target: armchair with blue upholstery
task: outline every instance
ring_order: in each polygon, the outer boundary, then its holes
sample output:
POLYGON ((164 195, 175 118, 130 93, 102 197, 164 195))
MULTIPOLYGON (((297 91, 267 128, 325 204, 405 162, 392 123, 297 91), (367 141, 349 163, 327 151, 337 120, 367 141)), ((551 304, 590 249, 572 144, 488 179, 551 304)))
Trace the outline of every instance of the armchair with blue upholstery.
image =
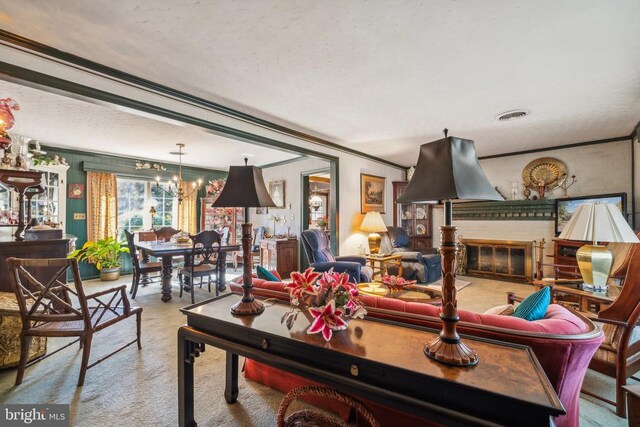
POLYGON ((301 237, 304 250, 310 265, 318 272, 326 272, 333 268, 334 271, 340 273, 344 272, 349 274, 351 280, 357 283, 372 281, 373 272, 371 268, 367 266, 365 257, 361 256, 343 256, 335 257, 331 252, 329 239, 325 231, 316 229, 310 229, 302 232, 301 237))
MULTIPOLYGON (((387 232, 381 233, 382 238, 380 252, 386 254, 393 254, 402 253, 403 278, 410 280, 416 280, 421 283, 430 283, 438 280, 441 276, 441 258, 434 248, 417 251, 411 248, 409 237, 405 229, 398 227, 387 226, 387 232)), ((397 274, 397 267, 389 266, 388 270, 390 274, 397 274)))

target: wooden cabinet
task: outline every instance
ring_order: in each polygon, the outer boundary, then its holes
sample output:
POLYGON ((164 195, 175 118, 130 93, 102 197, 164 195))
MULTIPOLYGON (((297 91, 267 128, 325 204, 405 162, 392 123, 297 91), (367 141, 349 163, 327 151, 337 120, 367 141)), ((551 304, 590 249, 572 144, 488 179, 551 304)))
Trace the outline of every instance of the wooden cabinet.
MULTIPOLYGON (((5 292, 13 292, 10 282, 8 267, 5 260, 10 257, 43 259, 48 258, 66 258, 67 254, 75 250, 75 245, 76 237, 72 235, 66 235, 61 239, 16 241, 12 238, 0 238, 0 291, 5 292)), ((51 278, 57 268, 39 267, 30 271, 36 279, 45 282, 51 278)), ((61 280, 65 281, 67 276, 63 276, 61 280)))
POLYGON ((207 230, 215 230, 219 232, 223 235, 224 243, 232 245, 235 244, 241 244, 242 234, 242 228, 241 226, 244 221, 244 208, 215 208, 211 206, 215 199, 211 198, 201 198, 201 210, 200 231, 207 230))
MULTIPOLYGON (((65 231, 67 195, 67 186, 66 177, 69 166, 63 165, 39 165, 32 167, 31 172, 41 172, 41 192, 35 192, 25 199, 23 206, 26 212, 31 214, 31 218, 35 218, 40 222, 50 222, 59 224, 63 231, 65 231)), ((0 224, 4 225, 2 220, 8 217, 10 212, 16 213, 19 209, 19 193, 15 190, 6 185, 0 185, 0 211, 5 211, 0 220, 0 224)), ((17 171, 6 171, 10 174, 17 171)))
POLYGON ((298 239, 264 239, 260 241, 260 265, 269 270, 276 270, 283 279, 288 279, 291 273, 298 270, 298 239))
POLYGON ((576 253, 579 248, 585 245, 585 242, 560 239, 554 239, 554 245, 553 264, 567 267, 554 267, 556 278, 569 278, 574 279, 579 272, 579 271, 576 259, 576 253))
POLYGON ((396 181, 392 183, 393 187, 393 197, 394 207, 393 216, 394 226, 401 227, 406 230, 410 238, 411 247, 416 250, 432 248, 432 213, 433 205, 424 203, 398 203, 397 200, 404 191, 408 183, 403 181, 396 181))

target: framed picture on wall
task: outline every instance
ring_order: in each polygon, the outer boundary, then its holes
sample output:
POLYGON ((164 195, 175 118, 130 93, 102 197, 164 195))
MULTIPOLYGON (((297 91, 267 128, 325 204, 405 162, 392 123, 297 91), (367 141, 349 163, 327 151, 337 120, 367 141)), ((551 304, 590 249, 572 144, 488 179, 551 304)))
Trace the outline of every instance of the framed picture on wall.
POLYGON ((268 207, 257 207, 256 210, 256 214, 268 214, 268 207))
POLYGON ((271 181, 269 184, 269 193, 273 201, 278 208, 285 208, 285 183, 284 179, 279 181, 271 181))
POLYGON ((612 194, 606 194, 556 199, 555 210, 555 231, 557 236, 561 233, 565 226, 569 221, 576 210, 579 206, 585 203, 607 203, 616 205, 628 222, 626 207, 626 193, 614 193, 612 194))
POLYGON ((85 197, 85 185, 83 184, 68 184, 68 186, 67 197, 73 199, 84 199, 85 197))
POLYGON ((372 211, 376 211, 381 213, 385 213, 386 187, 386 178, 384 177, 375 176, 361 173, 361 213, 366 213, 372 211))

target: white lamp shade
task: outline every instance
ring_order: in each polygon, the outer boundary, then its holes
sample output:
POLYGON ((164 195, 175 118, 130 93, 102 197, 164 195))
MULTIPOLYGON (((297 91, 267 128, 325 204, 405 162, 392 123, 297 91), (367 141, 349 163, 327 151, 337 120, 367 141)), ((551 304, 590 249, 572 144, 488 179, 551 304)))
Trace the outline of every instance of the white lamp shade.
POLYGON ((613 204, 597 203, 587 203, 579 206, 558 238, 571 240, 601 242, 621 242, 634 243, 639 242, 639 240, 617 207, 613 204))
POLYGON ((359 229, 364 232, 375 233, 382 232, 386 232, 387 228, 379 212, 367 212, 365 217, 359 229))

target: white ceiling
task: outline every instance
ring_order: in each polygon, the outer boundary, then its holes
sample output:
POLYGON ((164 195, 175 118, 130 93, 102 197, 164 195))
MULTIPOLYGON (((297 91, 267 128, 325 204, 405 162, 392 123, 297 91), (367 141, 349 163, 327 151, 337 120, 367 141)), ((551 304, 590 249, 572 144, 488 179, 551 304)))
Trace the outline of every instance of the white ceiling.
POLYGON ((243 165, 243 157, 248 155, 250 163, 259 166, 296 157, 297 155, 217 136, 187 125, 168 123, 162 118, 147 114, 139 115, 18 85, 0 80, 0 98, 10 97, 19 102, 21 109, 13 113, 17 122, 11 132, 33 138, 45 145, 126 156, 131 158, 148 159, 171 163, 178 163, 179 157, 168 153, 177 150, 176 143, 185 143, 187 155, 183 157, 183 164, 211 169, 227 170, 230 164, 243 165))
POLYGON ((0 27, 57 48, 181 90, 321 136, 356 149, 408 165, 414 163, 419 144, 441 137, 441 128, 448 127, 452 134, 476 140, 480 155, 486 155, 629 135, 640 118, 640 0, 523 0, 447 1, 327 0, 323 1, 271 0, 213 1, 179 0, 24 1, 0 0, 0 27), (495 119, 496 114, 519 107, 532 112, 527 118, 502 123, 495 119))

